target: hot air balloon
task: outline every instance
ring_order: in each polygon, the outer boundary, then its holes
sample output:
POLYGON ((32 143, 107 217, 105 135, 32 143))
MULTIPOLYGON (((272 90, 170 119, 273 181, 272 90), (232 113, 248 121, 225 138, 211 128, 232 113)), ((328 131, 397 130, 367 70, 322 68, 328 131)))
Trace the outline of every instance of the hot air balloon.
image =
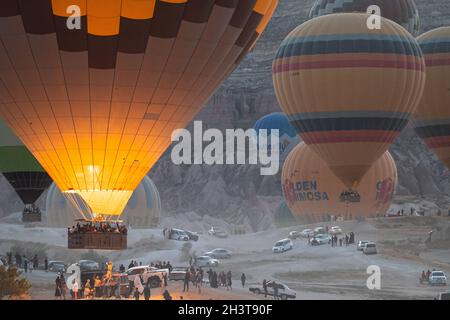
POLYGON ((82 212, 87 219, 104 220, 118 220, 134 190, 170 144, 173 130, 185 127, 224 79, 236 66, 254 44, 267 25, 277 5, 277 0, 62 0, 55 1, 45 0, 26 1, 9 0, 0 2, 0 114, 29 149, 49 174, 60 190, 81 208, 87 207, 89 212, 82 212), (76 25, 76 5, 80 12, 80 29, 76 25))
POLYGON ((449 169, 450 167, 450 27, 442 27, 428 32, 418 37, 418 40, 423 52, 426 62, 426 66, 427 80, 423 97, 415 114, 415 130, 428 146, 449 169))
POLYGON ((310 19, 320 16, 335 13, 346 13, 357 12, 366 13, 369 7, 375 5, 381 9, 381 15, 385 18, 389 19, 401 25, 413 35, 417 35, 420 27, 420 20, 419 13, 414 0, 347 0, 343 1, 329 0, 317 0, 314 4, 309 14, 310 19))
MULTIPOLYGON (((279 147, 280 157, 283 161, 292 149, 299 141, 297 134, 295 130, 289 122, 289 119, 283 113, 279 112, 275 112, 264 116, 258 120, 256 122, 253 128, 258 136, 262 131, 260 130, 266 130, 265 132, 269 137, 272 133, 272 130, 278 130, 278 136, 280 144, 279 147)), ((271 151, 270 139, 267 140, 268 143, 267 148, 271 151)), ((260 146, 261 141, 259 141, 258 146, 260 146)))
POLYGON ((52 180, 33 156, 16 136, 12 132, 4 122, 0 120, 0 171, 15 191, 25 205, 23 212, 23 222, 37 222, 41 220, 41 216, 40 209, 34 204, 41 195, 51 184, 52 180))
POLYGON ((378 160, 374 164, 360 182, 359 193, 364 198, 364 202, 344 203, 340 200, 339 192, 344 186, 341 182, 313 150, 302 142, 294 148, 287 158, 282 171, 282 185, 285 201, 295 216, 304 222, 309 223, 328 220, 330 216, 341 217, 348 219, 384 215, 390 206, 398 184, 397 168, 391 155, 387 152, 378 160))
POLYGON ((301 25, 288 35, 279 49, 273 64, 273 79, 277 97, 283 110, 305 143, 309 145, 322 159, 351 192, 357 192, 357 186, 371 166, 381 157, 407 124, 421 97, 425 81, 425 63, 419 45, 406 30, 388 19, 381 18, 381 30, 369 30, 366 25, 369 15, 356 13, 329 14, 316 18, 301 25))
MULTIPOLYGON (((160 196, 158 191, 153 181, 147 175, 134 191, 123 212, 121 218, 127 225, 131 225, 133 229, 140 228, 156 228, 159 224, 162 212, 160 196)), ((72 221, 74 216, 81 218, 77 210, 74 209, 70 202, 61 192, 55 184, 51 184, 47 194, 45 211, 43 214, 43 222, 47 227, 60 228, 67 227, 72 221)))

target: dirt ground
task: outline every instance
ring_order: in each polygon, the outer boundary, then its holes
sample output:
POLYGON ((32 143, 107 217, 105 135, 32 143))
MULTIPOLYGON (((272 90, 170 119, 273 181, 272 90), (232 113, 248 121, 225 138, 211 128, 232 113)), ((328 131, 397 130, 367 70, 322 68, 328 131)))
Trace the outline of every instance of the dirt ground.
MULTIPOLYGON (((312 299, 433 299, 441 292, 447 291, 449 287, 433 287, 419 284, 419 277, 422 270, 440 269, 450 276, 450 249, 445 240, 440 237, 437 231, 450 223, 449 218, 411 217, 402 217, 360 221, 349 221, 334 223, 342 227, 344 233, 355 232, 357 241, 368 240, 377 242, 379 254, 367 256, 357 250, 354 245, 333 248, 329 245, 314 247, 308 245, 305 239, 294 240, 294 250, 280 254, 273 254, 270 249, 276 241, 287 237, 290 231, 314 227, 320 225, 299 226, 219 239, 208 235, 200 235, 200 241, 194 242, 189 251, 184 243, 163 239, 161 230, 133 230, 129 237, 129 249, 119 252, 103 251, 99 253, 113 261, 116 266, 123 264, 128 265, 131 259, 146 263, 169 260, 175 266, 186 266, 188 261, 182 261, 186 251, 200 255, 204 252, 216 248, 225 248, 234 252, 231 259, 221 260, 217 271, 232 271, 234 292, 228 292, 224 289, 204 288, 202 294, 181 292, 181 284, 169 284, 169 290, 175 299, 179 299, 181 295, 186 299, 232 299, 241 300, 262 298, 249 292, 247 288, 239 288, 241 274, 245 273, 247 277, 247 285, 261 283, 263 279, 273 279, 284 283, 297 292, 297 299, 305 300, 312 299), (381 271, 381 290, 369 290, 366 285, 368 266, 377 265, 381 271), (430 244, 426 245, 425 241, 430 230, 435 230, 430 244)), ((54 230, 34 233, 42 236, 34 241, 30 234, 23 235, 24 242, 19 242, 22 236, 19 226, 8 225, 10 236, 5 236, 4 225, 0 225, 0 252, 6 252, 11 244, 31 245, 36 246, 36 242, 42 242, 51 258, 63 257, 68 264, 77 260, 82 251, 70 251, 59 245, 61 234, 54 230), (51 239, 56 236, 58 244, 53 246, 51 239)), ((53 299, 55 274, 38 271, 25 275, 33 285, 30 294, 32 299, 53 299)), ((153 289, 152 294, 153 299, 161 298, 159 289, 153 289)))

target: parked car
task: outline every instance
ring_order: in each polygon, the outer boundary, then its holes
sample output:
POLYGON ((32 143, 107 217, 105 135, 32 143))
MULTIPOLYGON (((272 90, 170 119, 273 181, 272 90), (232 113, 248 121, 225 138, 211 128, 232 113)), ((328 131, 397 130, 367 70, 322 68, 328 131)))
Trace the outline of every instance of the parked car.
POLYGON ((102 269, 100 267, 100 263, 90 260, 79 260, 78 264, 80 268, 81 271, 98 270, 102 269))
POLYGON ((377 254, 377 249, 376 244, 372 242, 369 242, 365 244, 363 248, 363 253, 366 254, 377 254))
MULTIPOLYGON (((286 300, 290 298, 295 300, 296 296, 296 292, 291 289, 286 285, 285 284, 276 282, 276 284, 278 288, 278 295, 282 300, 286 300)), ((249 291, 255 294, 264 294, 264 290, 262 285, 253 285, 249 287, 249 291)), ((268 281, 267 284, 267 294, 273 296, 274 294, 274 282, 272 281, 268 281)))
POLYGON ((220 248, 217 248, 205 253, 204 255, 207 256, 217 259, 227 259, 231 258, 232 254, 233 253, 229 250, 220 248))
POLYGON ((326 232, 325 228, 321 227, 318 227, 314 229, 314 234, 317 235, 322 234, 326 234, 326 232))
POLYGON ((300 231, 292 231, 290 232, 289 233, 288 238, 294 240, 301 237, 302 235, 300 231))
POLYGON ((219 238, 227 238, 228 236, 228 234, 223 230, 219 228, 217 228, 211 227, 211 228, 208 232, 209 235, 212 235, 219 238))
POLYGON ((315 245, 320 245, 329 244, 331 241, 331 236, 327 234, 320 234, 316 235, 312 238, 309 241, 310 244, 314 246, 315 245))
POLYGON ((429 284, 432 285, 447 285, 447 277, 443 271, 432 271, 432 272, 429 278, 429 284))
POLYGON ((198 233, 192 231, 186 230, 182 230, 188 235, 189 239, 189 240, 196 241, 198 241, 199 237, 198 233))
POLYGON ((359 251, 363 251, 364 246, 371 241, 363 240, 361 241, 359 241, 357 245, 357 250, 359 251))
POLYGON ((179 241, 189 241, 189 236, 184 230, 180 229, 173 228, 169 230, 169 239, 179 241))
POLYGON ((287 251, 293 249, 293 243, 291 239, 284 239, 277 241, 273 247, 272 250, 273 253, 282 253, 287 251))
POLYGON ((329 234, 333 235, 337 235, 342 234, 342 230, 341 227, 337 226, 334 226, 330 228, 329 234))
POLYGON ((186 269, 189 267, 174 267, 170 273, 168 279, 171 281, 183 281, 185 277, 186 273, 186 269))
POLYGON ((440 293, 436 299, 437 300, 450 300, 450 291, 448 292, 440 293))
POLYGON ((213 258, 208 256, 198 256, 200 257, 196 257, 195 265, 198 267, 217 267, 219 264, 219 260, 213 258))
POLYGON ((144 284, 145 283, 150 280, 150 285, 152 288, 159 287, 164 278, 165 275, 169 276, 169 269, 158 269, 153 267, 145 266, 137 266, 139 267, 134 267, 127 270, 128 279, 130 282, 134 282, 136 276, 142 275, 144 284))
POLYGON ((65 273, 67 269, 67 265, 62 261, 61 261, 52 260, 48 262, 48 270, 52 272, 60 272, 65 273))
POLYGON ((301 236, 305 238, 309 238, 314 236, 315 235, 314 230, 310 229, 305 229, 301 232, 301 236))

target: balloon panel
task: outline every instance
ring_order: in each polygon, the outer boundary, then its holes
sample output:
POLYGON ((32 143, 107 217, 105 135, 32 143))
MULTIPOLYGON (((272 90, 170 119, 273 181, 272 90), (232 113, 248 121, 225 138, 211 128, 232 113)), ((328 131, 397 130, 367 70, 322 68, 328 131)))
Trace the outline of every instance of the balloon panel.
POLYGON ((413 35, 417 35, 420 27, 420 22, 419 13, 415 3, 413 0, 317 0, 314 4, 310 12, 309 17, 311 19, 316 17, 334 13, 355 12, 361 12, 366 13, 369 6, 376 5, 381 9, 381 15, 386 18, 392 20, 401 25, 413 35))
POLYGON ((129 0, 52 1, 48 0, 23 1, 9 0, 0 2, 0 114, 42 165, 63 192, 78 193, 98 214, 119 215, 133 191, 170 144, 173 130, 187 125, 214 91, 251 48, 269 21, 278 3, 274 0, 158 0, 133 1, 129 0), (77 4, 81 10, 81 29, 67 29, 67 7, 77 4), (110 206, 108 200, 118 193, 122 194, 120 203, 110 206))
POLYGON ((361 181, 357 190, 361 198, 361 202, 347 204, 340 201, 340 195, 345 186, 332 172, 314 151, 304 143, 296 146, 285 162, 282 173, 282 184, 284 197, 292 212, 299 217, 305 218, 312 222, 321 221, 329 215, 340 216, 348 218, 367 217, 385 214, 389 208, 396 190, 398 183, 397 168, 391 155, 387 152, 378 160, 373 165, 361 181))
POLYGON ((383 18, 380 30, 368 30, 366 24, 369 14, 344 13, 323 16, 309 21, 298 27, 288 35, 281 45, 273 64, 273 78, 276 94, 282 108, 305 143, 313 148, 348 188, 358 183, 376 160, 381 157, 407 124, 411 114, 415 110, 422 93, 425 80, 424 61, 418 44, 407 31, 391 21, 383 18))
POLYGON ((34 203, 52 182, 52 180, 33 156, 2 120, 0 120, 0 171, 16 192, 25 205, 34 203))
POLYGON ((434 151, 442 162, 450 169, 450 63, 450 27, 442 27, 428 32, 418 37, 418 41, 423 51, 427 67, 426 71, 427 79, 423 96, 418 109, 415 114, 415 129, 418 134, 425 142, 430 149, 434 151))

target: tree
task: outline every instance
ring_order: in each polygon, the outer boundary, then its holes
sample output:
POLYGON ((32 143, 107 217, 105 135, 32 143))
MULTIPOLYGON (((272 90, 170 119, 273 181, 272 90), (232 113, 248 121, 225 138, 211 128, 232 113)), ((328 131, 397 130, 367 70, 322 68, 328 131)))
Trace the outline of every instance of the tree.
POLYGON ((27 293, 31 286, 25 278, 19 278, 22 273, 13 267, 9 268, 3 267, 5 266, 0 266, 0 301, 5 297, 14 296, 19 296, 27 293))

